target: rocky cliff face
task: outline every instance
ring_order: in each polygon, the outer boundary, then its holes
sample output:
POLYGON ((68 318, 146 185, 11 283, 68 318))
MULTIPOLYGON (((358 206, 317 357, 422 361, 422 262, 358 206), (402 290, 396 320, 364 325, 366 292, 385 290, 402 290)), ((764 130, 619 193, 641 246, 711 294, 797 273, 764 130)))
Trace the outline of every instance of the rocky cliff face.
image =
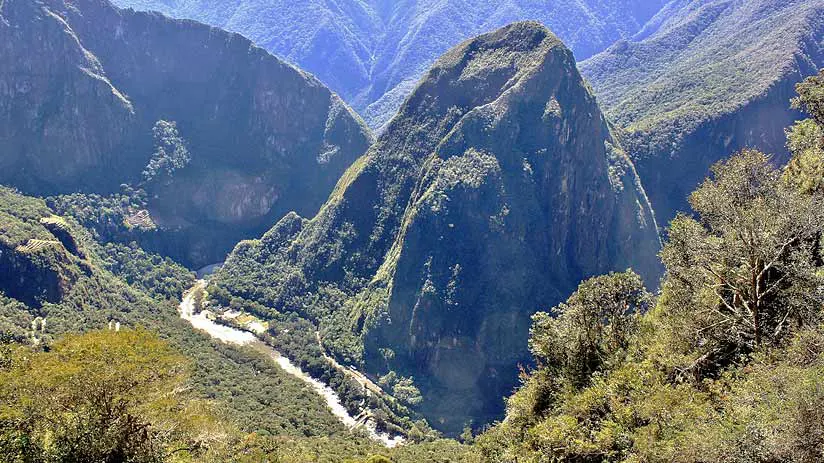
POLYGON ((680 210, 688 210, 687 196, 707 175, 711 165, 743 148, 754 147, 777 155, 776 162, 787 161, 784 129, 802 116, 790 109, 789 100, 794 94, 794 84, 824 67, 824 3, 820 0, 756 0, 744 2, 731 0, 673 0, 661 11, 633 41, 619 41, 608 50, 580 64, 582 72, 592 84, 608 116, 626 132, 625 145, 636 163, 660 223, 664 225, 680 210))
POLYGON ((259 241, 240 244, 217 281, 231 291, 281 309, 298 311, 315 294, 326 295, 329 313, 313 314, 338 355, 362 361, 369 372, 378 375, 391 370, 414 379, 426 398, 421 408, 431 422, 445 430, 458 431, 467 421, 484 422, 499 416, 502 398, 517 382, 517 363, 528 361, 526 340, 531 314, 565 299, 583 277, 632 266, 654 284, 658 271, 656 255, 659 245, 654 218, 633 166, 613 136, 594 99, 578 73, 571 53, 558 39, 537 23, 518 23, 464 43, 443 56, 429 72, 374 147, 345 174, 319 214, 308 223, 290 215, 259 241), (352 334, 362 347, 340 348, 352 334), (272 286, 251 283, 272 280, 272 286))
POLYGON ((176 231, 194 244, 177 257, 196 265, 218 257, 240 239, 257 234, 290 209, 313 215, 345 168, 372 143, 368 130, 340 99, 312 77, 276 59, 240 36, 188 21, 176 21, 154 14, 120 10, 101 0, 7 0, 0 4, 0 111, 0 181, 37 194, 56 194, 77 191, 112 192, 122 183, 138 183, 155 150, 152 129, 158 120, 175 121, 192 159, 170 179, 148 185, 152 217, 163 229, 176 231))

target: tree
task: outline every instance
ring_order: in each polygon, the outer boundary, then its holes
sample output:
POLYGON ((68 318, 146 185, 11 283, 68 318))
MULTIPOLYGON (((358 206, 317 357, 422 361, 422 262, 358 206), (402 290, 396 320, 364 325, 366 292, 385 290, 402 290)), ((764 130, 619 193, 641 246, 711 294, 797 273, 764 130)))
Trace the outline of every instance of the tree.
MULTIPOLYGON (((530 347, 539 367, 530 373, 522 372, 523 385, 507 401, 507 418, 477 438, 475 444, 486 461, 605 461, 613 439, 598 431, 601 426, 615 432, 619 427, 611 419, 609 402, 598 399, 604 394, 604 381, 626 364, 633 343, 639 336, 641 316, 648 311, 653 298, 645 289, 641 278, 631 270, 595 277, 581 283, 576 291, 563 303, 546 312, 534 315, 530 338, 530 347)), ((613 457, 608 461, 620 461, 613 457)), ((610 396, 618 397, 617 391, 610 396)))
POLYGON ((0 372, 0 452, 11 462, 165 462, 170 456, 203 455, 222 446, 229 435, 206 402, 187 399, 187 364, 183 358, 155 336, 143 330, 101 331, 65 337, 46 352, 33 350, 26 346, 18 346, 0 372))
POLYGON ((412 406, 419 405, 423 400, 420 390, 414 385, 414 379, 411 377, 401 377, 395 383, 392 388, 392 395, 398 400, 405 404, 412 406))
POLYGON ((382 455, 373 455, 368 458, 363 462, 366 463, 392 463, 392 461, 388 458, 382 455))
POLYGON ((204 288, 198 285, 193 291, 193 299, 194 311, 196 315, 202 312, 204 307, 204 303, 206 300, 206 292, 204 288))
POLYGON ((395 385, 398 379, 398 374, 394 371, 390 371, 385 375, 380 377, 378 381, 379 385, 384 388, 391 387, 395 385))
POLYGON ((797 123, 787 130, 788 146, 793 156, 785 169, 783 179, 788 185, 796 188, 799 192, 808 194, 824 192, 824 146, 821 141, 824 136, 824 130, 811 118, 797 123))
POLYGON ((774 344, 785 338, 792 328, 816 323, 823 299, 820 290, 822 281, 816 272, 820 256, 819 239, 824 223, 824 205, 819 195, 804 194, 780 181, 780 173, 771 166, 769 157, 757 151, 746 150, 712 167, 713 175, 691 195, 690 202, 698 217, 679 215, 671 224, 668 241, 662 253, 668 279, 665 291, 670 312, 684 324, 678 330, 701 355, 689 369, 702 368, 714 362, 729 362, 734 356, 748 353, 765 344, 774 344))
POLYGON ((799 96, 792 101, 792 107, 805 111, 811 118, 798 122, 786 131, 788 140, 787 145, 793 156, 785 169, 784 178, 785 182, 795 187, 803 193, 824 192, 824 71, 818 75, 810 77, 796 86, 799 96))
MULTIPOLYGON (((507 400, 507 418, 475 440, 484 461, 620 462, 818 462, 824 459, 824 326, 820 321, 824 295, 824 260, 821 251, 824 222, 824 192, 820 166, 805 160, 781 172, 773 167, 768 156, 748 149, 713 167, 711 176, 689 198, 696 216, 680 215, 672 222, 662 256, 667 272, 657 304, 629 329, 628 355, 608 355, 613 349, 598 349, 606 316, 574 317, 565 321, 573 312, 591 314, 604 304, 580 304, 577 294, 550 314, 537 314, 530 343, 540 368, 522 375, 524 385, 507 400)), ((790 129, 789 145, 797 161, 803 152, 820 156, 824 100, 824 73, 800 86, 798 104, 814 117, 790 129)), ((587 294, 594 290, 583 286, 577 292, 587 294)))
POLYGON ((148 183, 171 178, 175 172, 187 166, 191 160, 186 141, 179 134, 176 123, 163 120, 158 120, 154 127, 153 132, 155 149, 148 164, 142 173, 144 183, 148 183))
POLYGON ((470 445, 474 442, 475 436, 472 427, 472 423, 470 422, 465 425, 459 437, 459 441, 466 445, 470 445))
POLYGON ((793 108, 802 110, 811 116, 817 125, 824 126, 824 69, 818 75, 809 77, 795 86, 798 96, 792 100, 792 106, 793 108))
POLYGON ((644 289, 641 277, 629 270, 622 273, 615 273, 590 279, 581 283, 576 291, 567 301, 546 312, 534 314, 530 337, 530 348, 540 365, 550 370, 576 388, 586 386, 591 375, 609 365, 619 353, 625 352, 637 330, 639 316, 646 311, 652 299, 650 294, 644 289))

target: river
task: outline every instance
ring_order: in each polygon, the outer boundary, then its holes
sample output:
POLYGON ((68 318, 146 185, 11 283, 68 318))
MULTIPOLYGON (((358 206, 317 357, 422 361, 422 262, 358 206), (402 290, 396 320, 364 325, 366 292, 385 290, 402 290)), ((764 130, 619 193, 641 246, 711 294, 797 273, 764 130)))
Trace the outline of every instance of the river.
POLYGON ((390 448, 403 443, 404 438, 377 432, 373 421, 369 420, 365 424, 349 414, 342 404, 338 395, 328 386, 304 372, 289 359, 267 344, 262 341, 250 332, 241 330, 217 323, 208 317, 208 310, 195 315, 194 292, 198 289, 205 289, 207 281, 202 279, 197 281, 196 285, 184 294, 179 307, 180 316, 194 327, 207 333, 213 338, 226 343, 242 346, 249 346, 268 355, 275 362, 287 373, 303 381, 323 398, 333 415, 337 417, 344 425, 351 429, 361 428, 366 430, 371 438, 390 448))

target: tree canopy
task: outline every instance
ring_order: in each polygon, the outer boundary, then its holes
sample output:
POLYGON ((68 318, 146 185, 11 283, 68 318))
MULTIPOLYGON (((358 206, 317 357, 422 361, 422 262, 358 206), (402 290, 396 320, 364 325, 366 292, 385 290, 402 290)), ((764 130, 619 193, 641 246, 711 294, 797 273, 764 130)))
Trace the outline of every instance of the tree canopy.
POLYGON ((705 369, 709 363, 729 361, 731 355, 748 353, 765 344, 777 344, 798 326, 816 324, 824 297, 820 290, 822 280, 816 271, 820 261, 819 239, 824 223, 824 204, 819 196, 803 194, 781 182, 780 171, 771 166, 769 157, 757 151, 746 150, 728 160, 715 165, 712 176, 691 195, 690 201, 698 217, 680 215, 671 224, 668 241, 662 253, 667 272, 668 311, 681 327, 678 332, 702 354, 692 367, 705 369))
POLYGON ((670 225, 662 256, 666 271, 660 292, 653 302, 631 274, 614 274, 585 281, 565 304, 535 316, 530 343, 538 367, 522 373, 523 385, 507 401, 507 418, 476 439, 475 447, 482 462, 619 462, 736 463, 815 462, 824 460, 824 372, 824 323, 824 259, 821 254, 824 219, 824 175, 821 137, 824 118, 824 73, 801 83, 795 105, 812 116, 788 130, 788 143, 795 156, 783 171, 775 166, 769 155, 747 149, 714 166, 710 176, 689 198, 695 215, 680 214, 670 225))
POLYGON ((153 129, 153 134, 155 147, 150 161, 142 173, 143 179, 146 183, 170 178, 175 172, 187 166, 191 159, 187 144, 178 131, 176 122, 158 120, 153 129))
POLYGON ((170 456, 203 456, 225 444, 232 429, 220 422, 208 403, 187 398, 188 361, 154 335, 142 330, 109 331, 67 336, 57 342, 46 352, 23 346, 5 349, 0 367, 0 450, 12 462, 166 462, 170 456))
POLYGON ((567 301, 546 312, 537 313, 533 317, 533 326, 530 337, 531 351, 541 365, 552 370, 553 374, 562 378, 575 388, 585 386, 592 374, 608 366, 620 353, 625 352, 638 329, 640 315, 646 311, 653 298, 645 289, 641 277, 629 270, 623 273, 615 273, 590 279, 582 283, 577 290, 567 301))

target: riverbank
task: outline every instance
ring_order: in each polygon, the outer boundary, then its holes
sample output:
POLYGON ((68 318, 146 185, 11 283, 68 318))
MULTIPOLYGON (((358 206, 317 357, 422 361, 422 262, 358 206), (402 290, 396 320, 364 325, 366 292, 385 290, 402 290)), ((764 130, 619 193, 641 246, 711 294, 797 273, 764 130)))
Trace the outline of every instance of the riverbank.
POLYGON ((218 323, 213 319, 215 315, 206 310, 195 314, 195 292, 200 291, 205 291, 207 280, 199 279, 195 285, 183 295, 179 308, 180 317, 189 322, 194 328, 206 332, 212 337, 223 342, 240 346, 249 346, 267 355, 287 373, 303 381, 324 399, 332 413, 345 425, 352 430, 362 430, 368 433, 371 438, 381 443, 387 447, 392 448, 404 442, 402 437, 377 432, 374 423, 369 419, 368 414, 363 413, 356 417, 351 416, 342 403, 338 395, 328 386, 304 372, 289 359, 273 348, 259 339, 255 334, 218 323))

